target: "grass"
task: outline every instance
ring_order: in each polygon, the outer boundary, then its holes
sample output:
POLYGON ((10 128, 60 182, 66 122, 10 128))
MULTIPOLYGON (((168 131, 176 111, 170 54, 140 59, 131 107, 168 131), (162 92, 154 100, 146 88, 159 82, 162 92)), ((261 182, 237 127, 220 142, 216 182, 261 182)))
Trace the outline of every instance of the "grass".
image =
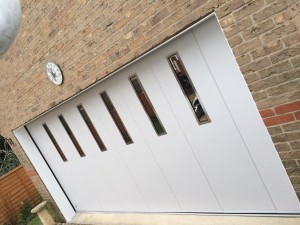
POLYGON ((36 216, 31 220, 29 221, 27 225, 43 225, 38 216, 36 216))

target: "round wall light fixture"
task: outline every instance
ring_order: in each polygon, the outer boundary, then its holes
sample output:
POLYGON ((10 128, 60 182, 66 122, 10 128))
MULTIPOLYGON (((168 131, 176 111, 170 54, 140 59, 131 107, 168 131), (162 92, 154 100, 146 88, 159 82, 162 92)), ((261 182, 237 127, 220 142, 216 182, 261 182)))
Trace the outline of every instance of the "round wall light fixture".
POLYGON ((21 8, 19 0, 0 0, 0 55, 6 51, 12 44, 16 37, 19 28, 21 17, 21 8))

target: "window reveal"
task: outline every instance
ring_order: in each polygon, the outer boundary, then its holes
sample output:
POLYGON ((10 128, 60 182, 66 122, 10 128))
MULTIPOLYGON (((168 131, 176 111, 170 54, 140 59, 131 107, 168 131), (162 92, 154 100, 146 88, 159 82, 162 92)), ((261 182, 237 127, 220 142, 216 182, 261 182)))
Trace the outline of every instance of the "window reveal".
POLYGON ((133 142, 119 115, 109 97, 107 93, 105 92, 104 92, 100 94, 100 95, 102 99, 110 114, 119 130, 126 144, 132 144, 133 142))
POLYGON ((105 145, 104 144, 97 131, 84 108, 82 105, 78 105, 77 107, 81 115, 89 129, 94 138, 98 145, 101 151, 105 151, 107 150, 105 145))
POLYGON ((130 78, 129 78, 132 85, 140 101, 150 120, 157 134, 158 135, 162 135, 166 134, 166 132, 159 118, 156 113, 155 109, 154 109, 152 104, 140 81, 136 75, 135 75, 130 78))
POLYGON ((52 133, 46 124, 44 122, 43 126, 46 132, 51 140, 60 156, 64 162, 68 161, 59 145, 54 137, 52 133))
POLYGON ((173 72, 181 88, 185 95, 193 110, 195 117, 196 117, 199 124, 203 124, 209 122, 210 122, 210 120, 207 114, 202 106, 200 102, 200 99, 188 74, 185 68, 183 63, 178 54, 179 53, 173 53, 172 55, 168 57, 168 60, 171 66, 173 72))
POLYGON ((69 126, 62 115, 59 115, 58 117, 70 138, 78 152, 81 157, 84 157, 85 155, 85 154, 82 149, 73 133, 69 126))

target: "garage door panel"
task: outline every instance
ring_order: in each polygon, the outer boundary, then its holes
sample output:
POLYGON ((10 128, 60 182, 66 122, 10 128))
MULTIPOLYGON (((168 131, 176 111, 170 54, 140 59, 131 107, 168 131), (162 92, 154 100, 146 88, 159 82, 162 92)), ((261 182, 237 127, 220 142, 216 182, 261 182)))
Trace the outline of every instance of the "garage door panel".
POLYGON ((107 149, 103 155, 109 155, 111 151, 115 151, 115 142, 117 138, 118 138, 120 142, 123 141, 119 135, 119 133, 117 137, 114 133, 110 130, 115 130, 115 127, 111 128, 112 127, 107 127, 103 119, 109 118, 109 115, 102 117, 101 118, 101 114, 107 114, 105 107, 99 96, 98 92, 96 92, 96 96, 91 94, 82 97, 79 102, 80 102, 86 111, 101 138, 107 149), (102 110, 105 109, 104 113, 102 110))
MULTIPOLYGON (((84 146, 80 136, 81 132, 78 134, 72 125, 76 124, 82 118, 72 119, 74 115, 72 115, 77 109, 70 104, 55 113, 59 115, 63 112, 66 120, 76 137, 79 137, 79 142, 86 153, 86 157, 80 157, 69 137, 56 116, 49 119, 50 128, 56 133, 56 138, 61 147, 66 150, 66 154, 68 158, 68 166, 69 170, 66 170, 60 180, 66 179, 70 174, 74 174, 75 181, 78 180, 82 182, 65 183, 64 187, 79 186, 80 189, 69 192, 72 200, 80 198, 73 203, 77 210, 94 210, 103 211, 103 204, 105 204, 105 209, 108 210, 119 211, 124 209, 117 200, 115 196, 111 196, 111 188, 106 186, 106 184, 103 180, 99 168, 94 168, 94 159, 92 155, 93 150, 86 152, 89 149, 84 146), (76 202, 80 202, 80 204, 76 206, 76 202), (99 179, 95 179, 95 176, 100 177, 99 179), (90 183, 94 183, 91 186, 90 183)), ((52 167, 56 168, 56 163, 53 163, 52 167)), ((125 180, 126 185, 130 183, 128 180, 125 180)), ((56 173, 61 173, 59 169, 56 173)), ((114 167, 118 168, 119 164, 114 167)))
MULTIPOLYGON (((93 101, 85 102, 84 106, 91 119, 97 129, 98 125, 96 124, 101 124, 102 129, 104 134, 103 139, 108 150, 97 155, 94 159, 100 164, 104 171, 112 187, 117 195, 123 206, 125 210, 136 211, 148 211, 149 209, 147 204, 143 196, 137 186, 135 181, 130 173, 128 166, 122 157, 118 149, 118 147, 126 145, 121 135, 108 112, 105 106, 101 101, 100 96, 94 96, 96 97, 93 101)), ((78 133, 81 133, 80 128, 78 128, 78 133)), ((97 92, 101 93, 102 89, 97 92)))
MULTIPOLYGON (((64 172, 64 176, 60 180, 64 179, 71 174, 73 174, 76 179, 73 179, 78 182, 73 182, 69 184, 65 184, 65 186, 74 186, 79 185, 79 190, 72 192, 72 198, 77 198, 77 195, 82 195, 83 199, 81 200, 79 205, 73 205, 78 210, 83 210, 90 209, 103 210, 101 202, 97 192, 95 194, 95 186, 98 186, 97 182, 94 183, 94 178, 89 177, 87 174, 93 172, 91 163, 87 161, 91 158, 86 153, 86 157, 81 157, 78 153, 74 145, 65 131, 61 123, 56 116, 55 120, 51 121, 51 118, 48 122, 51 129, 56 133, 56 138, 62 149, 66 149, 67 154, 69 157, 67 164, 68 166, 68 170, 64 172), (71 173, 70 173, 72 169, 73 173, 71 173)), ((64 116, 69 125, 70 125, 70 121, 67 118, 67 112, 65 112, 64 116)), ((56 163, 52 166, 56 168, 56 163)), ((77 139, 78 135, 74 134, 77 139)), ((73 128, 70 126, 71 129, 73 128)))
POLYGON ((131 117, 128 111, 124 102, 121 98, 120 93, 118 93, 118 90, 114 88, 112 83, 108 86, 108 90, 104 93, 106 93, 106 97, 101 96, 103 101, 111 102, 111 106, 115 108, 111 110, 111 112, 108 105, 106 108, 110 113, 111 118, 114 120, 115 125, 118 129, 121 136, 122 136, 123 140, 126 145, 125 149, 131 149, 136 148, 134 144, 136 140, 136 137, 134 137, 134 131, 136 134, 136 128, 135 124, 131 124, 131 117), (114 111, 115 113, 112 112, 114 111))
POLYGON ((126 144, 119 130, 113 120, 99 94, 105 91, 109 94, 107 89, 100 88, 93 90, 81 98, 81 103, 90 117, 100 136, 108 151, 117 143, 121 145, 126 146, 126 144), (112 143, 112 147, 108 147, 111 145, 112 143))
MULTIPOLYGON (((218 138, 217 143, 215 138, 206 138, 201 144, 196 143, 197 137, 191 136, 189 140, 199 159, 208 177, 222 206, 230 211, 238 209, 242 211, 247 210, 251 211, 258 208, 272 211, 274 208, 268 194, 254 165, 243 143, 239 141, 235 138, 239 138, 238 134, 231 131, 234 127, 231 129, 230 124, 224 124, 224 127, 217 130, 212 126, 211 132, 218 138), (212 157, 214 158, 214 162, 209 164, 206 160, 212 157), (230 161, 224 160, 225 157, 233 158, 230 161), (225 149, 219 146, 230 146, 225 149), (245 195, 245 193, 252 193, 245 195), (236 168, 242 168, 237 170, 236 168), (218 170, 215 169, 217 166, 218 170)), ((209 132, 210 128, 205 130, 209 132)))
POLYGON ((138 68, 134 66, 131 70, 126 70, 121 74, 123 74, 120 80, 117 85, 121 95, 124 101, 126 100, 128 109, 129 109, 131 114, 134 119, 139 118, 139 122, 136 122, 137 126, 141 130, 148 133, 153 136, 159 138, 167 134, 167 131, 159 133, 156 132, 154 125, 151 121, 150 117, 147 113, 146 109, 143 107, 143 103, 151 103, 146 107, 155 113, 153 113, 157 118, 161 127, 164 128, 164 126, 160 119, 159 113, 157 113, 157 108, 153 104, 151 100, 148 95, 148 91, 144 89, 144 82, 141 82, 141 72, 138 68), (143 89, 147 96, 148 101, 146 102, 145 99, 140 99, 135 90, 130 80, 134 76, 138 82, 143 89), (135 108, 137 112, 130 110, 131 108, 135 108), (144 126, 139 126, 141 124, 144 126))
MULTIPOLYGON (((69 116, 66 108, 65 110, 65 114, 70 123, 70 126, 73 130, 75 135, 80 138, 80 142, 84 149, 89 149, 94 152, 98 151, 98 157, 94 156, 92 152, 88 151, 87 154, 91 155, 90 162, 96 161, 102 167, 105 172, 107 178, 109 178, 109 182, 117 196, 122 205, 116 204, 111 210, 115 211, 124 210, 144 210, 148 209, 133 180, 129 173, 127 168, 122 159, 118 155, 114 148, 110 148, 106 151, 102 152, 97 148, 98 146, 94 145, 94 149, 86 140, 92 136, 85 137, 87 133, 82 132, 81 126, 77 126, 79 120, 81 120, 80 115, 77 114, 77 118, 71 111, 69 116), (131 199, 133 201, 128 201, 131 199)), ((92 170, 89 164, 87 166, 87 172, 86 176, 93 180, 95 180, 96 171, 92 170)), ((109 204, 112 205, 112 202, 109 204)), ((86 161, 87 163, 90 161, 86 161)))
POLYGON ((64 113, 63 115, 65 119, 73 133, 84 152, 86 156, 98 152, 96 153, 101 152, 98 145, 97 144, 90 131, 85 123, 76 106, 80 103, 76 103, 78 104, 73 104, 69 107, 64 108, 64 113))
POLYGON ((187 47, 188 43, 195 43, 191 46, 197 45, 191 33, 176 43, 156 52, 149 57, 153 70, 155 71, 156 77, 163 86, 174 82, 174 73, 173 78, 169 66, 162 62, 170 53, 178 51, 185 65, 198 93, 201 99, 211 100, 210 102, 202 101, 205 108, 211 120, 209 124, 198 125, 194 118, 190 116, 187 107, 182 107, 183 101, 187 102, 182 91, 180 92, 174 88, 165 88, 164 91, 173 111, 178 112, 177 117, 180 125, 186 135, 188 141, 201 164, 223 208, 229 210, 251 211, 256 208, 268 210, 272 211, 274 208, 268 194, 248 152, 244 144, 221 96, 206 65, 204 64, 205 60, 202 56, 198 48, 187 47), (222 160, 225 158, 238 158, 238 164, 229 160, 222 160), (185 115, 187 115, 185 121, 179 119, 185 115), (254 194, 252 195, 244 195, 245 191, 254 194), (170 74, 169 76, 160 76, 161 73, 170 74), (203 140, 199 141, 200 136, 206 137, 203 140), (237 170, 240 165, 244 170, 237 170), (206 85, 210 87, 209 91, 205 87, 206 85), (221 146, 227 146, 225 151, 221 146), (196 63, 191 63, 193 58, 196 63), (214 164, 209 160, 214 159, 214 164), (219 169, 216 171, 216 164, 219 169), (259 202, 259 207, 255 205, 259 202), (206 92, 201 91, 206 89, 206 92))
MULTIPOLYGON (((124 82, 120 81, 120 85, 114 84, 110 87, 111 97, 117 104, 118 110, 122 119, 127 122, 126 127, 135 143, 127 145, 125 150, 120 145, 118 148, 120 154, 124 160, 134 178, 136 183, 149 206, 151 210, 156 211, 161 210, 165 211, 174 210, 178 211, 180 207, 176 207, 176 201, 165 179, 161 173, 161 171, 142 135, 140 129, 135 125, 137 124, 135 119, 136 113, 131 114, 128 108, 128 103, 126 104, 123 102, 130 102, 130 97, 128 94, 132 89, 131 85, 129 86, 124 85, 124 82)), ((145 114, 144 110, 142 113, 145 114)))
POLYGON ((189 102, 188 103, 187 97, 184 93, 179 83, 176 79, 171 66, 168 62, 168 57, 174 53, 177 53, 181 58, 191 80, 192 81, 199 98, 209 117, 214 117, 210 115, 215 112, 216 104, 214 100, 221 102, 220 95, 211 92, 211 79, 207 76, 204 75, 210 72, 204 62, 199 59, 199 55, 195 54, 195 42, 191 33, 186 33, 183 39, 177 39, 171 44, 166 45, 164 49, 160 49, 147 57, 149 65, 153 71, 166 99, 178 121, 183 123, 190 127, 200 127, 200 129, 204 129, 210 124, 203 124, 199 126, 189 102), (185 48, 189 48, 187 43, 193 43, 191 48, 186 50, 185 48), (194 77, 199 77, 196 82, 194 77), (165 76, 161 76, 161 74, 165 74, 165 76))
POLYGON ((140 132, 144 137, 163 173, 176 196, 181 206, 183 211, 190 211, 203 210, 208 203, 215 211, 220 209, 216 200, 197 162, 191 152, 189 152, 184 150, 189 148, 183 134, 179 132, 179 127, 169 118, 174 116, 170 110, 166 109, 166 103, 163 99, 164 97, 159 86, 156 82, 152 72, 148 69, 147 60, 143 61, 140 61, 138 65, 135 65, 125 70, 121 79, 124 82, 120 82, 118 88, 122 92, 122 96, 126 95, 127 105, 134 116, 137 125, 140 125, 140 132), (158 115, 168 134, 158 136, 151 125, 149 125, 149 120, 136 95, 127 79, 133 74, 136 74, 140 79, 158 115), (143 125, 148 123, 147 128, 143 125), (172 141, 176 138, 177 142, 172 141), (161 113, 160 109, 164 109, 161 113), (200 182, 195 182, 195 179, 200 182), (171 155, 172 160, 169 159, 171 155))
POLYGON ((68 160, 69 163, 69 161, 71 162, 75 161, 80 158, 81 158, 75 147, 60 121, 59 122, 58 116, 62 113, 58 113, 58 115, 53 116, 55 117, 50 117, 45 120, 45 122, 48 126, 52 133, 54 137, 65 154, 68 160))
MULTIPOLYGON (((199 159, 202 158, 204 163, 206 164, 204 168, 209 168, 208 175, 211 179, 212 184, 225 209, 232 210, 238 209, 242 211, 247 210, 251 211, 255 209, 260 210, 273 211, 274 207, 267 191, 256 168, 245 144, 228 110, 228 106, 225 104, 216 84, 215 84, 213 75, 209 73, 203 73, 203 75, 211 76, 210 83, 208 78, 206 79, 206 83, 202 81, 200 74, 195 73, 195 67, 191 74, 195 82, 199 86, 199 90, 204 89, 205 84, 215 88, 202 94, 204 99, 208 99, 210 95, 214 96, 212 101, 214 109, 207 103, 207 108, 215 122, 208 126, 205 133, 212 137, 218 137, 218 142, 219 146, 228 146, 224 152, 223 148, 218 148, 216 142, 213 140, 205 139, 205 142, 200 143, 195 136, 191 135, 190 143, 194 143, 194 149, 198 150, 196 154, 199 159), (212 165, 207 163, 206 157, 203 157, 203 146, 210 146, 209 151, 212 155, 210 156, 216 158, 216 164, 220 170, 226 172, 226 174, 222 173, 220 178, 220 173, 216 173, 212 165), (240 160, 221 160, 226 157, 240 160), (245 192, 254 194, 245 195, 245 192), (238 170, 235 168, 243 168, 242 170, 238 170), (234 188, 230 185, 230 184, 234 184, 234 188)), ((206 61, 198 49, 187 48, 190 54, 194 50, 195 54, 198 52, 200 61, 206 61)), ((199 127, 194 130, 189 127, 185 127, 186 132, 189 128, 190 132, 204 131, 199 127)))
POLYGON ((133 176, 136 177, 136 181, 148 203, 151 209, 155 211, 181 211, 180 207, 161 169, 150 148, 151 143, 147 143, 145 139, 146 139, 143 133, 145 131, 150 132, 152 136, 157 136, 157 135, 148 117, 130 83, 128 77, 130 77, 133 71, 125 71, 119 83, 115 85, 116 89, 120 91, 120 100, 127 103, 124 107, 128 108, 131 124, 137 124, 137 126, 132 128, 134 130, 132 134, 136 141, 132 145, 132 150, 124 151, 120 150, 128 165, 131 169, 133 176), (134 111, 130 110, 134 108, 134 111))
POLYGON ((120 109, 122 102, 118 102, 118 95, 112 91, 113 89, 110 82, 107 82, 105 87, 107 87, 105 89, 101 89, 99 90, 99 94, 105 93, 112 104, 117 113, 119 118, 116 118, 119 120, 114 119, 108 109, 100 95, 99 96, 100 99, 102 103, 101 105, 101 109, 104 114, 106 118, 105 123, 108 119, 109 124, 108 126, 116 140, 116 144, 123 147, 125 149, 126 149, 130 148, 132 143, 134 143, 134 137, 132 137, 132 130, 130 130, 129 123, 124 116, 125 112, 124 114, 120 109), (129 136, 132 141, 132 142, 128 143, 125 141, 124 136, 128 136, 127 135, 129 136), (124 129, 118 127, 118 124, 123 125, 124 129))
MULTIPOLYGON (((68 157, 68 162, 63 162, 58 154, 56 154, 56 150, 47 134, 44 130, 42 126, 35 124, 31 124, 27 126, 31 131, 32 137, 36 139, 36 144, 39 146, 45 146, 40 148, 43 155, 46 159, 52 170, 55 173, 58 180, 68 194, 68 196, 71 200, 74 206, 80 209, 80 207, 84 208, 88 208, 91 206, 86 202, 93 202, 93 198, 90 195, 91 191, 88 186, 83 183, 85 182, 78 182, 77 183, 77 179, 83 180, 85 180, 82 170, 78 169, 72 167, 70 161, 72 161, 72 157, 68 157), (73 180, 74 177, 78 178, 73 180)), ((62 149, 66 149, 64 145, 60 144, 62 149)), ((56 134, 56 140, 60 141, 56 134)), ((55 130, 53 126, 49 129, 55 130)), ((50 121, 43 121, 46 122, 50 121)))
POLYGON ((81 146, 85 153, 85 157, 78 158, 76 163, 80 165, 84 169, 86 178, 91 185, 90 186, 97 200, 95 204, 99 207, 94 206, 95 209, 102 211, 105 205, 106 210, 121 210, 123 209, 116 195, 113 190, 102 165, 97 159, 99 157, 103 157, 106 152, 102 152, 90 132, 82 118, 76 106, 81 103, 75 102, 67 108, 64 109, 64 116, 66 121, 69 125, 75 136, 78 142, 81 146))

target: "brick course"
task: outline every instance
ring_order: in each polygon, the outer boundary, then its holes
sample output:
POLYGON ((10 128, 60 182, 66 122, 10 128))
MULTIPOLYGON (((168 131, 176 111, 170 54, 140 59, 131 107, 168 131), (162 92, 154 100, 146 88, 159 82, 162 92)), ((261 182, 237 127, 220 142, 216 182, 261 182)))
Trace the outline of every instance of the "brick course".
MULTIPOLYGON (((300 3, 296 0, 207 0, 203 1, 191 0, 176 1, 172 0, 159 1, 157 0, 81 1, 65 0, 58 1, 50 0, 41 0, 37 1, 21 0, 23 16, 19 33, 12 47, 4 54, 0 56, 1 79, 0 84, 1 91, 0 96, 0 133, 14 140, 15 144, 14 150, 28 171, 33 171, 33 167, 11 132, 11 131, 57 105, 143 54, 187 27, 214 11, 218 18, 260 112, 298 195, 300 198, 300 178, 299 171, 300 163, 299 144, 300 136, 299 129, 300 111, 299 107, 300 93, 299 87, 300 83, 300 3), (58 63, 62 69, 65 79, 62 86, 54 86, 46 78, 44 67, 48 59, 58 63)), ((52 198, 37 176, 32 176, 33 180, 41 191, 43 197, 47 199, 52 198)))

